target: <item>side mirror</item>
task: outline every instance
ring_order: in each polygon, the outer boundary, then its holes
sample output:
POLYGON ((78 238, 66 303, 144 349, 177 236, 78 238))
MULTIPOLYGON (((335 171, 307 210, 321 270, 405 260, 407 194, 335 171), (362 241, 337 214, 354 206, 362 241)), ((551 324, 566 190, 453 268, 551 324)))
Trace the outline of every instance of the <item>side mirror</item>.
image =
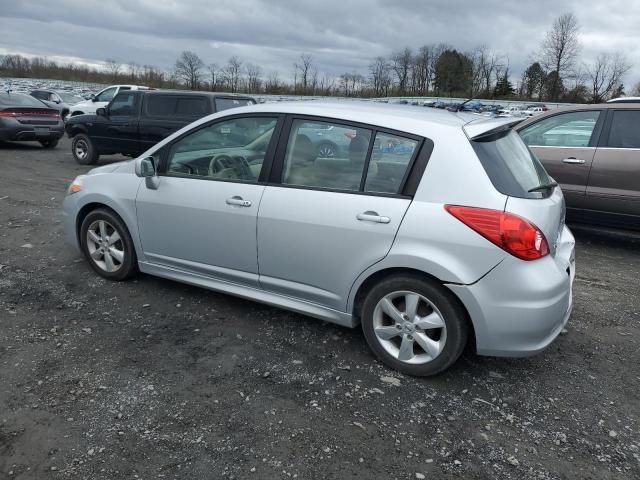
POLYGON ((96 115, 105 117, 107 116, 107 112, 106 108, 98 108, 96 111, 96 115))
POLYGON ((142 158, 135 159, 135 172, 138 177, 145 178, 146 187, 152 189, 157 189, 159 184, 159 179, 157 175, 156 164, 156 160, 152 157, 146 157, 142 158))

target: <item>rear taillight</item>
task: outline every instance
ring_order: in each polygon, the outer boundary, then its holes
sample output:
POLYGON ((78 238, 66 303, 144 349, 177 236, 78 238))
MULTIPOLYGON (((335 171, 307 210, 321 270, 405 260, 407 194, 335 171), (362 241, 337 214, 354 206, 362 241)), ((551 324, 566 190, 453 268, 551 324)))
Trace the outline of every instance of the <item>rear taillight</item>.
POLYGON ((499 247, 520 259, 529 261, 541 258, 549 254, 549 247, 545 236, 534 224, 515 214, 497 210, 451 205, 444 205, 447 211, 463 223, 499 247))

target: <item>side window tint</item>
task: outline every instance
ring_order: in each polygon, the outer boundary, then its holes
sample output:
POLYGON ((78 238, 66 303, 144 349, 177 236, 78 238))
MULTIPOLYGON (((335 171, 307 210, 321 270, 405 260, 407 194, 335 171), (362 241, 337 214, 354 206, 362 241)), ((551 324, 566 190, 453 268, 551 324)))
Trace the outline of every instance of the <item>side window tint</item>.
POLYGON ((532 146, 580 147, 586 147, 588 146, 600 113, 599 111, 586 111, 584 112, 575 112, 555 115, 535 123, 523 129, 520 134, 526 144, 532 146))
POLYGON ((200 96, 196 97, 186 97, 178 98, 177 102, 176 113, 178 115, 200 117, 206 115, 208 113, 208 103, 207 98, 200 96))
POLYGON ((359 191, 372 132, 370 130, 325 122, 310 122, 302 120, 294 120, 292 125, 287 147, 283 171, 282 184, 342 190, 359 191))
POLYGON ((613 116, 610 129, 607 146, 614 148, 640 148, 640 110, 618 110, 613 112, 613 116))
POLYGON ((375 137, 371 160, 369 164, 365 186, 365 191, 369 192, 388 193, 399 193, 400 188, 408 167, 414 155, 418 142, 414 140, 379 132, 375 137))
POLYGON ((136 107, 136 97, 135 93, 131 92, 121 92, 123 93, 118 93, 114 99, 111 103, 109 107, 109 114, 112 116, 131 116, 135 113, 136 107))
POLYGON ((167 174, 189 175, 201 178, 242 181, 248 183, 257 183, 270 141, 277 122, 277 118, 261 117, 245 117, 219 122, 197 130, 178 140, 170 149, 167 174))
POLYGON ((146 113, 150 116, 166 116, 173 115, 175 112, 177 100, 178 97, 170 95, 154 94, 146 95, 146 113))

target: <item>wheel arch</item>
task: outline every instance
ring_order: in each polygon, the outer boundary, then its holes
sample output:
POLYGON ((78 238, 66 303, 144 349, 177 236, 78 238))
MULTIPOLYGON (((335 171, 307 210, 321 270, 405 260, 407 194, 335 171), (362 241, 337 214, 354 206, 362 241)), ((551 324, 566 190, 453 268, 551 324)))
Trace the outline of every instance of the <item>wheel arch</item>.
POLYGON ((475 330, 473 322, 468 310, 460 298, 452 291, 446 287, 445 282, 433 275, 419 269, 404 267, 388 267, 375 271, 361 281, 353 297, 353 305, 351 310, 354 321, 354 325, 360 323, 360 316, 363 303, 368 292, 381 280, 390 276, 408 275, 418 277, 432 282, 442 286, 447 295, 460 305, 466 314, 465 321, 469 329, 468 341, 471 347, 475 352, 475 330))
POLYGON ((70 137, 72 138, 81 133, 86 134, 88 133, 87 127, 81 124, 76 124, 78 125, 73 125, 69 128, 68 132, 70 137))

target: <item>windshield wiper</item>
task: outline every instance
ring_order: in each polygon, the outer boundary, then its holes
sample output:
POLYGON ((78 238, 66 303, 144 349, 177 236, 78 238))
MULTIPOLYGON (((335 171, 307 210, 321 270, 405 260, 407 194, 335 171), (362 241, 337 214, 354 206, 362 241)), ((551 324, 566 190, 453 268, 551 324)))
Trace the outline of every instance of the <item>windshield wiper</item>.
POLYGON ((529 193, 554 188, 558 186, 558 183, 554 181, 551 182, 546 184, 543 184, 528 190, 529 193))

